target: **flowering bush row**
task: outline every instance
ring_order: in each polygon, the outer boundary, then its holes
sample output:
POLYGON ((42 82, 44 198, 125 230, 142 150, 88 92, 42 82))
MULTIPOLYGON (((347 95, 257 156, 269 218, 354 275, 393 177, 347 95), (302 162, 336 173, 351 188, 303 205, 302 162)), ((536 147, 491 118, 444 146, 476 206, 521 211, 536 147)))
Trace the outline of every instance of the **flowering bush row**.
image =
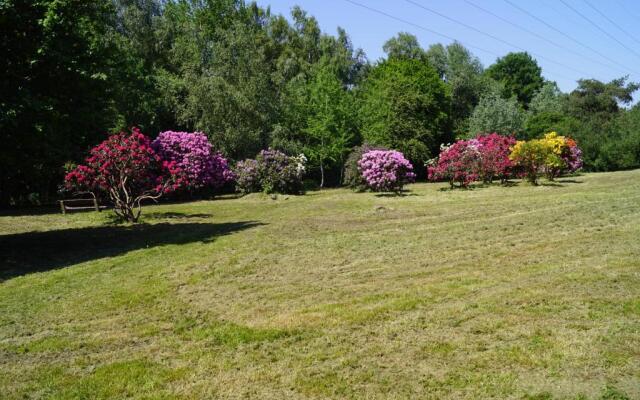
POLYGON ((362 177, 367 187, 374 191, 379 191, 400 192, 405 184, 415 180, 415 175, 412 164, 404 158, 403 154, 394 150, 372 150, 363 154, 361 158, 358 162, 358 167, 362 177))
POLYGON ((165 194, 183 191, 191 191, 207 187, 218 188, 233 179, 227 160, 218 153, 212 151, 212 147, 204 133, 172 132, 162 132, 153 142, 137 128, 132 128, 130 133, 122 132, 111 136, 91 150, 83 165, 75 166, 65 177, 64 189, 73 192, 89 192, 98 197, 106 197, 113 203, 115 213, 125 221, 136 222, 140 216, 142 203, 146 200, 155 200, 165 194))
POLYGON ((298 194, 302 192, 303 186, 303 179, 307 158, 302 153, 298 156, 289 156, 277 150, 269 149, 260 152, 255 159, 248 159, 237 163, 234 169, 234 173, 236 181, 236 187, 238 191, 245 194, 253 192, 277 193, 290 194, 298 194))
POLYGON ((524 177, 532 183, 537 182, 538 176, 544 173, 551 180, 564 173, 578 171, 582 166, 582 153, 574 140, 560 135, 554 132, 550 132, 541 139, 526 141, 517 141, 512 137, 504 136, 494 133, 486 135, 480 135, 473 139, 467 140, 460 140, 448 146, 442 146, 438 158, 430 161, 427 168, 428 179, 433 181, 442 180, 448 181, 453 188, 456 182, 461 187, 466 187, 471 183, 479 180, 490 183, 497 177, 503 181, 512 176, 524 177))

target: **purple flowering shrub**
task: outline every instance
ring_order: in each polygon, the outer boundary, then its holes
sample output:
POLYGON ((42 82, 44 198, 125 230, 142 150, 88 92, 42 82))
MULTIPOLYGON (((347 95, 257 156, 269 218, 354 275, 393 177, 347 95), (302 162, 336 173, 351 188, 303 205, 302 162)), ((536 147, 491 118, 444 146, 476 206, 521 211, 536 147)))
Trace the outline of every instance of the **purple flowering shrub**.
POLYGON ((237 162, 237 163, 234 169, 234 173, 236 182, 236 187, 238 191, 244 194, 261 191, 260 179, 258 166, 258 162, 254 159, 246 159, 246 160, 237 162))
POLYGON ((298 194, 302 192, 303 184, 303 178, 305 171, 306 157, 302 154, 298 156, 289 156, 277 150, 269 149, 260 152, 255 159, 248 159, 237 163, 234 172, 236 179, 236 187, 239 192, 244 193, 248 193, 261 191, 267 193, 298 194))
POLYGON ((362 176, 365 181, 368 188, 374 191, 400 192, 404 184, 412 182, 416 179, 412 164, 406 159, 402 153, 394 150, 373 150, 365 153, 359 161, 358 166, 362 176))
POLYGON ((183 187, 184 190, 195 190, 207 187, 217 189, 232 181, 234 177, 227 160, 221 153, 213 151, 212 146, 205 134, 200 132, 183 132, 167 131, 159 134, 150 146, 165 160, 174 162, 187 176, 188 186, 183 187))
POLYGON ((358 164, 364 153, 374 150, 389 150, 383 147, 370 145, 370 144, 365 143, 360 146, 356 146, 348 156, 345 163, 343 174, 343 184, 357 191, 363 191, 367 189, 367 184, 360 171, 358 164))

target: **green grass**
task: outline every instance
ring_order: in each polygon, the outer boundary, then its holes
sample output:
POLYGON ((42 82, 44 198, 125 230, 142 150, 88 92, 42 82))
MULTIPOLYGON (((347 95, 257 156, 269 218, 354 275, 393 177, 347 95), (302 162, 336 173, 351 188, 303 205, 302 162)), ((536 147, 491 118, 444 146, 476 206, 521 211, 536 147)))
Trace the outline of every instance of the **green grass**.
POLYGON ((271 199, 260 196, 145 207, 141 226, 113 225, 107 213, 0 215, 0 398, 26 399, 380 398, 640 399, 640 170, 614 173, 588 174, 537 187, 522 185, 450 191, 442 184, 414 184, 405 197, 388 197, 339 189, 271 199))

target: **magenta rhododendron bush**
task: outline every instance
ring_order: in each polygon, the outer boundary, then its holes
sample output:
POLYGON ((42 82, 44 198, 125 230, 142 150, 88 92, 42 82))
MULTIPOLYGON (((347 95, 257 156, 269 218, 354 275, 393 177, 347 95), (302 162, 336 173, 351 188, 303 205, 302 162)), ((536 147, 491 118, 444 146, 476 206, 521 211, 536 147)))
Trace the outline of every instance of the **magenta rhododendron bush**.
POLYGON ((150 138, 143 134, 137 128, 133 128, 131 133, 122 132, 111 136, 100 144, 91 149, 84 165, 79 165, 65 176, 65 188, 70 191, 81 192, 90 192, 96 195, 104 195, 110 199, 114 206, 115 213, 125 221, 136 222, 140 216, 142 201, 150 199, 154 200, 185 185, 188 185, 188 179, 175 161, 163 160, 152 147, 150 138))
POLYGON ((511 147, 517 142, 513 137, 500 135, 495 133, 480 135, 473 139, 457 141, 451 145, 442 147, 438 158, 431 161, 428 167, 428 179, 435 181, 442 180, 448 181, 452 188, 456 182, 462 187, 466 187, 474 181, 481 180, 490 183, 496 178, 504 180, 512 173, 513 163, 509 156, 511 152, 511 147))
POLYGON ((233 180, 233 176, 227 160, 221 153, 213 151, 212 146, 205 134, 200 132, 181 132, 167 131, 159 134, 159 136, 150 144, 162 159, 174 162, 185 173, 187 186, 182 189, 194 190, 206 187, 219 188, 228 182, 233 180))
POLYGON ((479 145, 476 139, 470 140, 459 140, 448 146, 441 146, 441 151, 439 156, 436 160, 432 160, 427 169, 428 175, 428 179, 433 181, 444 180, 448 181, 452 188, 456 182, 462 187, 466 187, 472 182, 477 180, 479 176, 480 164, 480 158, 479 145))
POLYGON ((374 150, 366 152, 358 162, 358 167, 368 188, 375 191, 389 191, 400 192, 404 184, 415 181, 415 177, 412 164, 406 159, 402 153, 394 150, 374 150))
POLYGON ((503 181, 507 179, 512 172, 513 164, 509 157, 511 151, 511 147, 515 145, 516 139, 512 136, 506 136, 495 133, 484 135, 478 135, 475 140, 477 141, 478 150, 480 154, 479 174, 481 179, 490 184, 495 178, 499 178, 503 181))

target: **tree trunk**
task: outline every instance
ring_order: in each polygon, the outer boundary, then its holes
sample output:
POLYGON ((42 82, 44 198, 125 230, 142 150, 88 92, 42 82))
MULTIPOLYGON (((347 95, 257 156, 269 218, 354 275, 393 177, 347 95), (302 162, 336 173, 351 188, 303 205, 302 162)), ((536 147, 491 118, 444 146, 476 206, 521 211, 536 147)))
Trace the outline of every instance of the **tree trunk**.
POLYGON ((321 175, 320 188, 323 188, 324 186, 324 169, 322 159, 320 162, 320 169, 321 175))

